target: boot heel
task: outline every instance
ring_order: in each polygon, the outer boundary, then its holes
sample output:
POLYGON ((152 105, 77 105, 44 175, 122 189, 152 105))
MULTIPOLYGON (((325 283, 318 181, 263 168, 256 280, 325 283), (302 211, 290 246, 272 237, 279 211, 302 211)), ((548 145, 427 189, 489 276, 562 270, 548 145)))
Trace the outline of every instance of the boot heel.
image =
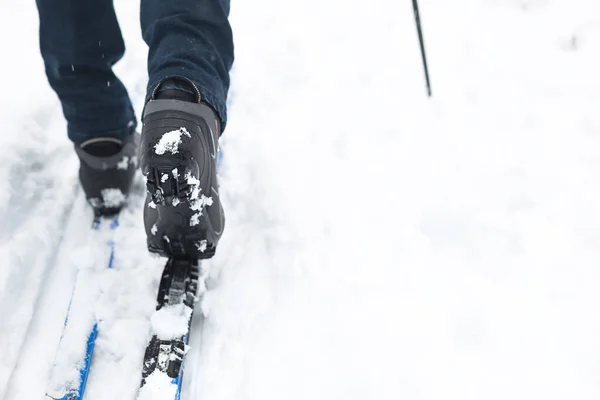
POLYGON ((188 202, 192 200, 193 191, 193 187, 190 183, 191 179, 197 179, 195 177, 199 176, 199 168, 197 164, 189 161, 187 166, 175 161, 173 162, 163 161, 160 165, 150 166, 148 171, 146 184, 148 193, 151 195, 153 201, 156 205, 169 206, 176 206, 183 202, 188 202))

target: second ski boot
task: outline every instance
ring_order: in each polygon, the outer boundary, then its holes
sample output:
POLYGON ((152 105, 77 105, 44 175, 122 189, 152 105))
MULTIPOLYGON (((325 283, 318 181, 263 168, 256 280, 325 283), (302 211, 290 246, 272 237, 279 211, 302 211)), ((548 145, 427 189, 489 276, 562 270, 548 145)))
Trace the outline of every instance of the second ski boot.
POLYGON ((217 175, 218 142, 220 134, 220 121, 211 107, 201 101, 200 94, 195 86, 189 85, 189 91, 159 87, 145 106, 140 147, 140 168, 147 181, 147 196, 144 218, 148 248, 150 252, 169 257, 195 259, 207 259, 214 255, 224 228, 224 213, 219 197, 217 175))
POLYGON ((88 202, 92 207, 96 217, 103 216, 111 216, 117 214, 124 206, 131 187, 137 166, 137 151, 139 140, 139 134, 133 133, 127 140, 123 141, 113 138, 94 138, 75 146, 75 150, 80 160, 79 178, 88 202))

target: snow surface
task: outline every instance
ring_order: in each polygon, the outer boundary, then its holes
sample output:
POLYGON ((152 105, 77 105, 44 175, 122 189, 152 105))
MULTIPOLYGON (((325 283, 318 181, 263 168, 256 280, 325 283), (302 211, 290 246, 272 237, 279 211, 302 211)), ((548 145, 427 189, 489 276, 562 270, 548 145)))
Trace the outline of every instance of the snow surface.
POLYGON ((165 374, 155 370, 146 380, 146 384, 140 391, 136 400, 158 400, 175 398, 177 390, 177 386, 172 383, 172 378, 165 374))
MULTIPOLYGON (((76 219, 67 228, 69 232, 79 232, 70 251, 70 256, 76 263, 75 290, 70 301, 69 321, 62 333, 63 339, 56 354, 47 387, 52 392, 65 392, 79 387, 80 379, 79 367, 85 355, 87 339, 96 321, 94 313, 88 313, 87 310, 93 310, 100 294, 101 286, 96 283, 102 276, 108 264, 110 256, 110 248, 109 243, 112 239, 112 233, 109 224, 102 224, 99 230, 81 229, 81 219, 76 219), (72 343, 83 343, 83 346, 73 346, 72 343)), ((77 211, 81 212, 83 203, 79 202, 77 211)), ((72 243, 66 242, 63 247, 69 248, 72 243)), ((62 261, 62 257, 57 260, 62 261)))
POLYGON ((189 321, 192 313, 192 309, 184 304, 176 304, 163 307, 154 313, 151 318, 152 330, 161 340, 170 340, 182 337, 187 333, 189 321))
MULTIPOLYGON (((435 97, 427 99, 410 1, 385 0, 350 3, 339 0, 259 0, 231 5, 236 47, 228 127, 221 144, 225 156, 219 176, 228 225, 215 258, 203 264, 206 294, 196 310, 184 378, 185 400, 269 399, 600 399, 600 191, 600 79, 600 4, 595 0, 428 0, 420 3, 435 97)), ((147 255, 142 221, 143 185, 141 179, 116 231, 115 268, 100 269, 96 237, 90 229, 91 214, 77 185, 77 165, 57 100, 46 83, 37 43, 37 15, 33 2, 19 2, 0 15, 0 41, 4 54, 20 54, 17 61, 0 65, 3 76, 28 78, 5 80, 0 101, 0 148, 0 319, 0 399, 41 399, 48 385, 73 284, 81 270, 94 275, 85 286, 92 296, 100 331, 85 399, 135 399, 163 260, 147 255)), ((115 1, 129 52, 115 70, 127 85, 140 115, 146 82, 143 72, 147 49, 139 38, 138 1, 115 1)))

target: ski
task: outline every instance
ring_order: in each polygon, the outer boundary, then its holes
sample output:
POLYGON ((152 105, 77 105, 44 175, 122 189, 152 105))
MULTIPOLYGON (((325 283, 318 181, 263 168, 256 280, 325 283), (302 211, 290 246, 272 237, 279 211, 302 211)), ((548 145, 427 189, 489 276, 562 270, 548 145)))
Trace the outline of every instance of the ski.
MULTIPOLYGON (((50 383, 46 393, 46 398, 56 400, 82 400, 85 391, 98 332, 98 324, 93 314, 93 309, 88 308, 94 299, 90 303, 89 294, 79 285, 84 278, 81 269, 77 274, 66 316, 57 353, 52 370, 50 383), (75 307, 88 307, 84 312, 88 315, 83 319, 89 327, 89 331, 84 342, 82 341, 79 345, 73 346, 72 339, 81 339, 81 335, 77 334, 78 327, 74 326, 82 323, 81 317, 73 323, 72 312, 75 307), (76 372, 68 366, 76 365, 76 372)), ((114 243, 112 235, 119 225, 118 217, 106 218, 96 217, 93 222, 92 229, 99 233, 104 227, 108 228, 111 238, 106 243, 108 254, 107 268, 112 268, 114 259, 114 243)))
MULTIPOLYGON (((195 304, 199 301, 199 294, 201 266, 199 260, 184 258, 178 258, 170 256, 162 273, 157 296, 156 311, 151 320, 152 337, 145 350, 142 366, 142 375, 138 393, 137 400, 181 400, 185 356, 187 351, 195 304)), ((223 158, 223 152, 219 149, 217 153, 217 169, 219 169, 223 158)))
POLYGON ((179 400, 181 395, 184 360, 187 348, 194 306, 197 300, 199 275, 200 271, 198 260, 169 258, 162 275, 158 291, 156 311, 151 321, 152 327, 152 337, 145 351, 140 388, 138 396, 138 400, 150 399, 179 400))

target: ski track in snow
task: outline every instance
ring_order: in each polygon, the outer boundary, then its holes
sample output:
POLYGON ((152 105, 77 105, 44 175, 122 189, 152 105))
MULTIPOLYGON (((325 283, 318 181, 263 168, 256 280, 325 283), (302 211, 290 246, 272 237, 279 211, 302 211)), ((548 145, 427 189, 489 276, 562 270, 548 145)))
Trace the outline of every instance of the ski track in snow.
POLYGON ((57 148, 45 138, 43 130, 35 121, 47 122, 46 114, 39 114, 30 117, 35 123, 13 125, 10 120, 5 126, 7 131, 22 135, 28 139, 9 147, 3 158, 3 165, 0 169, 0 179, 8 184, 4 186, 4 198, 0 200, 0 217, 2 222, 0 236, 0 313, 0 398, 15 368, 19 353, 26 339, 26 335, 38 300, 38 294, 54 260, 55 251, 62 239, 67 210, 72 204, 76 190, 75 169, 68 162, 64 162, 65 149, 57 148))
MULTIPOLYGON (((221 143, 225 154, 220 189, 226 213, 226 231, 216 258, 203 264, 207 292, 194 317, 184 380, 184 400, 316 399, 597 399, 600 395, 600 313, 596 312, 600 299, 600 204, 597 187, 600 177, 599 57, 598 3, 592 0, 427 1, 420 4, 435 97, 427 100, 411 3, 383 0, 359 3, 262 0, 251 4, 231 4, 236 45, 229 125, 221 143)), ((23 89, 0 101, 4 135, 0 135, 0 181, 9 183, 0 197, 0 399, 40 398, 46 388, 72 285, 84 256, 97 250, 81 195, 75 196, 76 159, 64 134, 64 123, 43 75, 37 49, 35 5, 25 4, 0 16, 0 32, 6 38, 19 20, 20 43, 6 42, 6 51, 26 50, 21 63, 31 69, 26 84, 40 96, 36 105, 23 89)), ((88 285, 96 297, 94 313, 101 323, 86 399, 135 398, 162 263, 146 253, 142 223, 143 185, 140 178, 117 232, 114 270, 98 268, 88 285)), ((138 2, 115 2, 129 51, 116 70, 130 90, 139 115, 146 82, 139 72, 145 64, 145 46, 139 41, 138 2)), ((2 64, 0 71, 14 77, 23 65, 2 64)))
MULTIPOLYGON (((74 302, 69 319, 80 323, 68 325, 72 328, 65 331, 65 336, 85 341, 93 321, 93 315, 82 311, 95 299, 97 290, 87 282, 95 271, 106 265, 106 247, 104 241, 98 238, 100 233, 91 229, 91 222, 86 224, 81 221, 90 221, 92 217, 91 210, 86 206, 82 192, 76 199, 65 227, 65 237, 57 251, 53 267, 44 280, 45 284, 39 295, 39 303, 25 339, 26 343, 7 390, 7 397, 10 398, 17 393, 24 398, 42 398, 46 388, 52 386, 48 367, 54 362, 72 292, 76 280, 84 281, 77 296, 83 295, 85 301, 74 302), (46 377, 48 384, 41 386, 28 384, 32 376, 46 377)), ((63 359, 73 353, 79 354, 86 349, 82 346, 62 352, 63 357, 56 360, 59 366, 66 376, 77 379, 78 374, 71 363, 63 359)))

